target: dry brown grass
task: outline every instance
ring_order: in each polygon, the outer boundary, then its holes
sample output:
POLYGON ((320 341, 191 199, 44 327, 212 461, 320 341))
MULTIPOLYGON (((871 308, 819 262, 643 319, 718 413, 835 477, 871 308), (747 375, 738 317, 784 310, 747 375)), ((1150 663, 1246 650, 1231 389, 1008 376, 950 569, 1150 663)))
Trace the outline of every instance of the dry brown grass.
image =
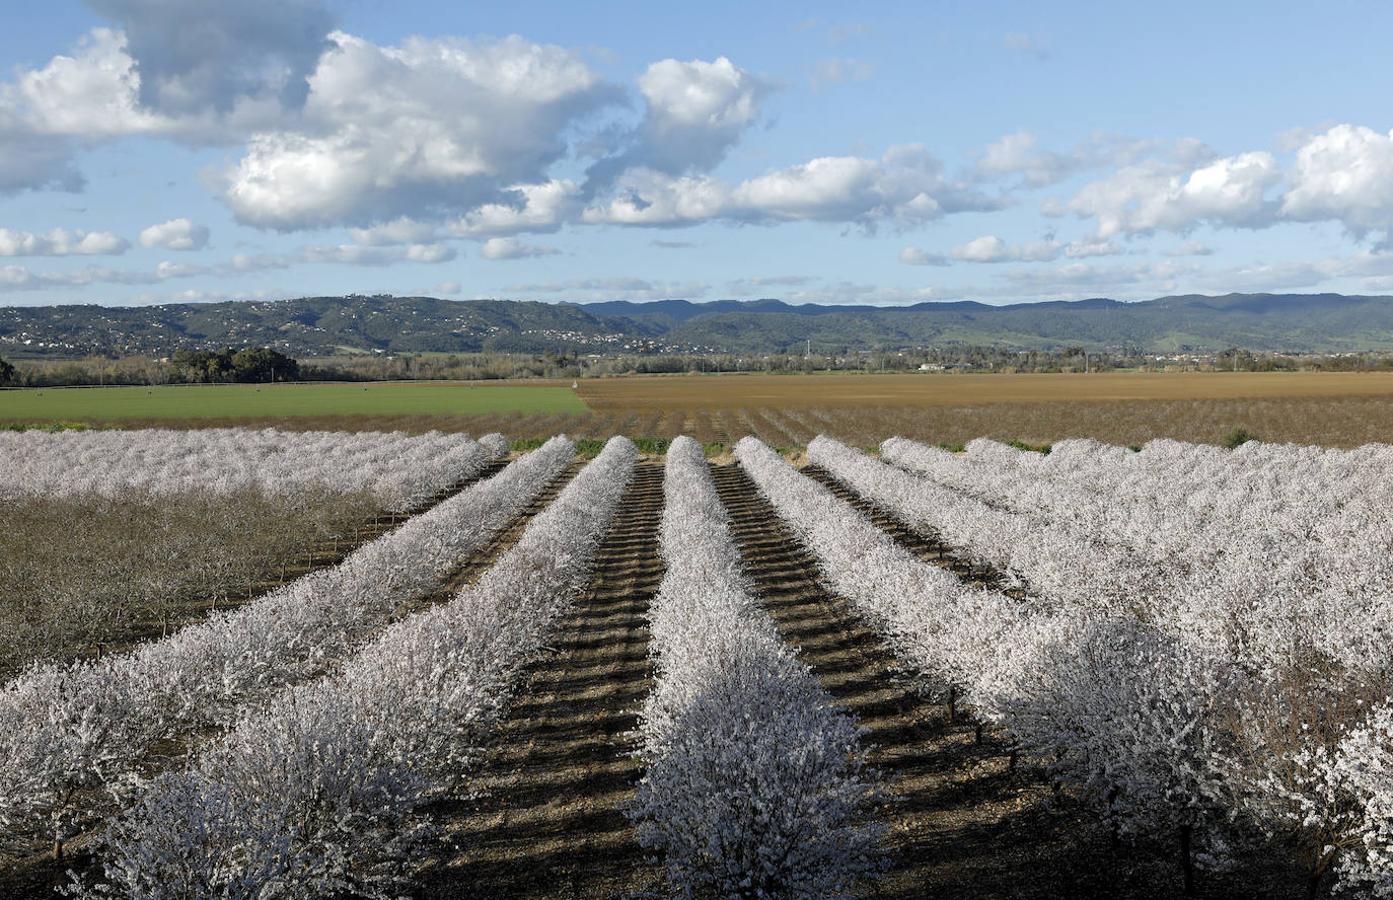
POLYGON ((376 511, 377 501, 368 494, 313 491, 282 497, 247 489, 224 496, 200 491, 156 497, 134 492, 114 497, 32 498, 13 501, 7 505, 5 528, 0 529, 0 632, 8 636, 0 645, 0 682, 37 659, 64 659, 94 653, 101 645, 112 651, 202 616, 210 609, 244 600, 257 591, 338 557, 327 545, 340 542, 344 553, 357 541, 357 527, 376 511))

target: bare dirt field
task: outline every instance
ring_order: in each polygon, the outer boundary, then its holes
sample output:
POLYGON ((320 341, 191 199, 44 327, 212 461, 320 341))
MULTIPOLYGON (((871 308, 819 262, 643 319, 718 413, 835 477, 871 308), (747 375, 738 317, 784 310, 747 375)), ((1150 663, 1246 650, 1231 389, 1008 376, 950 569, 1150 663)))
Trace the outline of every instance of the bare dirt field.
POLYGON ((543 439, 557 433, 600 440, 614 434, 665 439, 686 433, 704 442, 729 444, 750 433, 777 447, 799 447, 821 432, 862 447, 896 435, 953 446, 980 437, 1044 444, 1071 437, 1089 437, 1116 444, 1140 444, 1159 437, 1218 444, 1234 429, 1244 429, 1265 440, 1348 447, 1370 442, 1393 442, 1393 373, 1104 373, 1029 375, 710 375, 642 376, 578 381, 578 392, 587 409, 544 412, 494 411, 461 416, 380 411, 373 414, 309 413, 290 419, 272 417, 124 420, 123 427, 201 427, 243 425, 327 430, 500 431, 512 438, 543 439))

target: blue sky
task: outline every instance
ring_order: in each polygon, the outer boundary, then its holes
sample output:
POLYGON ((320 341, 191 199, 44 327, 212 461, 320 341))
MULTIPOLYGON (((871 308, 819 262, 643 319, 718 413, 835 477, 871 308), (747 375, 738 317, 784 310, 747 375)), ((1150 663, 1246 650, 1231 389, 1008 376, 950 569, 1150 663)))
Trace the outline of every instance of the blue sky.
POLYGON ((1375 4, 1161 4, 832 4, 444 3, 325 0, 53 0, 0 33, 0 304, 145 303, 358 292, 556 300, 780 297, 795 302, 902 303, 970 298, 988 302, 1248 291, 1393 293, 1392 67, 1385 52, 1393 8, 1375 4))

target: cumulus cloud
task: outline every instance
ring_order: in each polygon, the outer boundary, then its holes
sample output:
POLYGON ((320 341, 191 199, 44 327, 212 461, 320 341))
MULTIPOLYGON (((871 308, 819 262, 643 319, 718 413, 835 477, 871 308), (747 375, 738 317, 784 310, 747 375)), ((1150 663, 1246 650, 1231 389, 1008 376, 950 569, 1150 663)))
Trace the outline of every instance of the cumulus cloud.
POLYGON ((879 160, 859 157, 823 157, 761 175, 732 186, 710 176, 670 177, 651 170, 633 170, 620 179, 613 196, 586 209, 581 217, 584 222, 632 225, 680 225, 715 219, 752 222, 815 221, 854 223, 871 229, 883 222, 909 227, 954 211, 999 209, 1002 202, 944 179, 941 164, 920 146, 891 147, 879 160))
POLYGON ((273 97, 289 108, 299 108, 307 91, 306 79, 313 72, 333 25, 333 18, 320 0, 177 0, 86 0, 96 12, 121 24, 140 79, 140 99, 145 107, 167 113, 200 113, 210 108, 226 113, 242 98, 273 97))
POLYGON ((350 234, 357 243, 374 246, 386 246, 434 241, 439 230, 435 223, 421 222, 405 217, 400 218, 368 228, 355 228, 350 230, 350 234))
POLYGON ((750 126, 758 120, 769 86, 755 75, 739 67, 724 56, 711 61, 665 59, 652 63, 638 79, 638 87, 645 104, 642 118, 631 132, 617 140, 625 149, 597 161, 588 171, 587 194, 603 189, 627 170, 644 169, 673 176, 709 171, 722 161, 750 126))
POLYGON ((281 231, 351 223, 364 227, 403 217, 432 220, 507 201, 507 185, 546 183, 545 171, 567 152, 566 130, 580 118, 614 101, 614 94, 577 55, 559 47, 534 44, 517 37, 490 42, 411 38, 398 47, 381 47, 344 33, 335 33, 310 82, 301 129, 261 133, 251 139, 246 156, 228 173, 225 200, 242 223, 281 231))
POLYGON ((762 82, 724 57, 712 61, 667 59, 651 64, 637 82, 646 103, 641 152, 636 162, 650 168, 673 173, 713 167, 759 115, 761 101, 767 89, 762 82))
POLYGON ((1393 132, 1384 134, 1365 127, 1342 124, 1310 137, 1297 150, 1291 188, 1282 199, 1281 212, 1285 218, 1305 221, 1330 219, 1341 222, 1350 231, 1361 236, 1372 230, 1388 231, 1393 225, 1393 132))
POLYGON ((991 177, 1021 175, 1027 183, 1033 186, 1044 186, 1061 181, 1079 167, 1079 159, 1040 149, 1035 135, 1023 131, 1006 135, 986 148, 977 161, 977 170, 982 176, 991 177))
POLYGON ((954 248, 950 255, 955 260, 978 263, 1027 262, 1048 262, 1064 257, 1074 259, 1124 254, 1123 248, 1109 241, 1101 240, 1087 240, 1064 243, 1051 237, 1044 240, 1012 245, 996 235, 985 235, 954 248))
POLYGON ((311 263, 334 263, 361 266, 386 266, 401 262, 412 262, 430 264, 452 261, 460 255, 455 248, 442 244, 414 244, 403 246, 383 247, 358 244, 342 244, 338 245, 309 245, 301 249, 292 261, 311 263))
POLYGON ((468 212, 448 225, 448 230, 455 236, 472 238, 507 235, 528 232, 534 233, 553 232, 579 212, 581 205, 579 184, 569 180, 560 179, 534 184, 517 184, 504 189, 499 200, 484 204, 468 212))
POLYGON ((494 237, 486 241, 480 250, 480 254, 483 258, 491 260, 512 260, 556 255, 561 252, 558 248, 550 246, 526 244, 515 238, 494 237))
POLYGON ((1154 160, 1122 168, 1107 178, 1085 185, 1066 207, 1079 217, 1097 219, 1096 236, 1103 239, 1121 235, 1147 234, 1157 231, 1185 232, 1201 224, 1241 227, 1261 227, 1273 223, 1279 204, 1266 195, 1282 178, 1275 158, 1268 152, 1257 151, 1226 157, 1192 169, 1154 160))
POLYGON ((1041 241, 1018 245, 1010 245, 997 235, 986 235, 967 242, 953 249, 950 254, 954 260, 979 263, 996 263, 1012 261, 1046 261, 1056 259, 1062 251, 1061 245, 1054 241, 1041 241))
POLYGON ((129 135, 164 136, 195 144, 226 143, 238 140, 254 128, 275 126, 286 115, 276 98, 245 98, 224 115, 211 106, 173 116, 141 104, 142 78, 129 51, 127 34, 117 30, 97 27, 87 34, 69 54, 58 54, 41 68, 19 68, 11 82, 0 85, 0 194, 27 189, 80 190, 86 182, 73 161, 78 148, 129 135))
POLYGON ((1031 132, 1021 131, 1005 135, 978 153, 971 172, 977 181, 1018 180, 1021 185, 1032 188, 1048 187, 1088 170, 1131 165, 1148 156, 1153 156, 1176 166, 1197 166, 1212 160, 1215 156, 1204 144, 1189 139, 1169 143, 1102 133, 1093 134, 1066 152, 1053 151, 1041 147, 1037 136, 1031 132))
POLYGON ((899 254, 899 261, 905 265, 928 266, 945 266, 949 264, 948 258, 944 254, 931 253, 915 247, 904 247, 899 254))
POLYGON ((187 218, 178 218, 145 228, 139 235, 139 243, 146 248, 158 247, 176 251, 194 251, 203 249, 207 244, 209 237, 209 228, 196 224, 187 218))
POLYGON ((24 266, 0 266, 0 292, 80 287, 101 283, 136 285, 156 284, 172 278, 188 277, 207 273, 206 269, 199 267, 184 267, 162 262, 155 269, 150 271, 115 269, 108 267, 88 266, 76 270, 61 272, 36 272, 24 266))
POLYGON ((61 228, 53 230, 46 235, 0 228, 0 257, 22 257, 93 255, 120 255, 129 248, 129 242, 115 234, 110 232, 69 231, 61 228))
POLYGON ((120 31, 98 27, 83 38, 70 55, 58 54, 40 69, 20 69, 14 82, 0 89, 0 107, 7 109, 14 124, 37 134, 73 137, 91 141, 125 135, 160 132, 172 127, 167 120, 141 107, 138 96, 140 79, 131 56, 127 53, 127 37, 120 31))

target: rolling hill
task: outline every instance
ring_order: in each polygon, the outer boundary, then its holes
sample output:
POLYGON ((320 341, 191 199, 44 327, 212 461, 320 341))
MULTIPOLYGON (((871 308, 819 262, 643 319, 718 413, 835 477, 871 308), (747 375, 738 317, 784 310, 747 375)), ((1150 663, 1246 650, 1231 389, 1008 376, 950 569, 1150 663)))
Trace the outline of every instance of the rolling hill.
POLYGON ((0 353, 16 356, 167 355, 180 348, 271 346, 300 357, 360 352, 727 352, 743 354, 799 352, 810 340, 815 351, 833 353, 948 345, 993 345, 1012 349, 1089 348, 1137 348, 1159 352, 1220 349, 1234 345, 1256 351, 1317 352, 1393 349, 1393 296, 1231 294, 1220 296, 1185 295, 1138 302, 1098 299, 995 305, 966 301, 883 307, 843 305, 791 305, 775 299, 698 303, 682 300, 577 304, 498 300, 452 301, 426 297, 356 296, 133 307, 82 305, 0 308, 0 353))

